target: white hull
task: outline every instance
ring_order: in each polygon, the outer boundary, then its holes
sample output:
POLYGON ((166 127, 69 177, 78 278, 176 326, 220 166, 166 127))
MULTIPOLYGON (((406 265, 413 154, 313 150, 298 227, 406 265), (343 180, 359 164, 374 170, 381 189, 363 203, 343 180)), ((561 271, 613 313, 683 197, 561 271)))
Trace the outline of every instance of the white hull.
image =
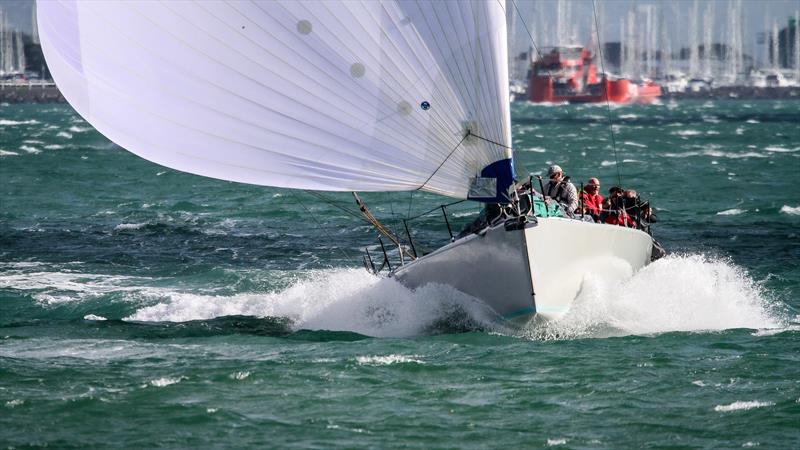
POLYGON ((538 223, 528 223, 524 230, 506 231, 502 225, 490 229, 482 235, 471 235, 456 241, 397 269, 393 275, 404 285, 414 288, 430 283, 445 284, 481 300, 495 311, 501 319, 524 323, 535 316, 545 319, 555 319, 565 314, 580 291, 586 274, 594 274, 607 278, 626 278, 650 262, 653 242, 651 237, 642 231, 619 226, 599 224, 552 217, 538 219, 538 223))

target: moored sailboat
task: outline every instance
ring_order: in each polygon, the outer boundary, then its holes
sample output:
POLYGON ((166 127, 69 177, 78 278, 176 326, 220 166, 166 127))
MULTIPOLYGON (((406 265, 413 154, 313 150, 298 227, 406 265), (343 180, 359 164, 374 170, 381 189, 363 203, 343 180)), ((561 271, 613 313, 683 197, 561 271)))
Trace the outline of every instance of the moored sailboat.
POLYGON ((504 319, 522 321, 534 316, 557 317, 568 309, 586 275, 598 266, 627 275, 649 263, 653 241, 644 231, 560 218, 555 207, 535 198, 533 186, 520 190, 515 183, 510 122, 505 14, 501 1, 450 2, 194 2, 178 3, 78 2, 38 2, 39 32, 50 70, 61 91, 76 111, 108 138, 136 155, 171 168, 218 179, 268 186, 325 191, 422 191, 499 206, 501 213, 462 238, 396 269, 392 275, 411 288, 429 283, 444 283, 482 300, 504 319))

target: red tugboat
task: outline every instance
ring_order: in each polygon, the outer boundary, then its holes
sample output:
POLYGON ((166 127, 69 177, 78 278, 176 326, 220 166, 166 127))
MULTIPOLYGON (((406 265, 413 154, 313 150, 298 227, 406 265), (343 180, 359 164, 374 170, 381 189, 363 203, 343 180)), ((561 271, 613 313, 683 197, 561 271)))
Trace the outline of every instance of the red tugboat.
POLYGON ((529 100, 538 103, 548 102, 553 103, 567 102, 572 103, 585 103, 606 102, 606 95, 609 101, 616 103, 650 103, 661 95, 661 87, 650 80, 637 82, 622 78, 610 79, 604 75, 599 79, 591 52, 582 46, 554 47, 533 63, 529 83, 529 100))

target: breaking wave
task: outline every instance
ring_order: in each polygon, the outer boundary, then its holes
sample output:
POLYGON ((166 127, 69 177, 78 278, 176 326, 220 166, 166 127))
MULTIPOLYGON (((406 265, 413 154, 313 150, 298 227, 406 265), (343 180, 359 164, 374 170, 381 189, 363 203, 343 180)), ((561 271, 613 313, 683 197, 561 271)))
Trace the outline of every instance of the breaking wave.
POLYGON ((281 317, 290 319, 294 330, 308 329, 313 330, 346 331, 377 337, 399 337, 414 336, 434 332, 441 327, 457 327, 459 321, 467 330, 491 326, 493 317, 488 308, 473 298, 444 285, 428 285, 412 291, 390 278, 378 278, 361 269, 337 269, 314 272, 309 279, 298 281, 285 290, 269 293, 251 293, 228 296, 201 295, 182 293, 171 293, 166 301, 139 309, 125 320, 134 321, 181 322, 237 315, 261 317, 281 317))
POLYGON ((563 318, 548 323, 535 325, 525 331, 528 336, 540 339, 552 339, 654 334, 677 331, 715 331, 740 328, 759 329, 779 328, 786 325, 777 305, 768 299, 760 286, 742 269, 724 260, 713 260, 701 255, 671 255, 648 266, 620 284, 607 282, 599 277, 587 276, 573 307, 563 318))

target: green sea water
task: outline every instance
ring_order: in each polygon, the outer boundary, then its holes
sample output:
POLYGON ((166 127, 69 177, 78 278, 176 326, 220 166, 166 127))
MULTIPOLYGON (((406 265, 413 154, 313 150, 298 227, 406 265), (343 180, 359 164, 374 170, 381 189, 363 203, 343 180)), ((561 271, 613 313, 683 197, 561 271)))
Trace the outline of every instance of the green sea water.
MULTIPOLYGON (((800 101, 719 101, 614 107, 614 147, 603 106, 513 106, 515 161, 519 175, 538 173, 558 162, 576 183, 596 175, 605 189, 617 183, 636 190, 656 205, 659 221, 653 233, 671 253, 619 285, 590 276, 568 316, 545 327, 511 330, 497 324, 482 304, 441 285, 410 291, 390 279, 374 277, 360 267, 364 246, 375 248, 375 231, 342 209, 354 210, 350 194, 330 194, 330 204, 304 192, 235 184, 177 172, 142 160, 112 144, 65 105, 0 105, 0 448, 516 448, 799 448, 800 444, 800 173, 800 101)), ((374 213, 390 226, 451 200, 420 192, 362 195, 374 213)), ((417 245, 430 250, 447 242, 447 232, 440 214, 411 222, 417 245)), ((454 228, 473 219, 480 208, 464 202, 448 209, 454 228)))

